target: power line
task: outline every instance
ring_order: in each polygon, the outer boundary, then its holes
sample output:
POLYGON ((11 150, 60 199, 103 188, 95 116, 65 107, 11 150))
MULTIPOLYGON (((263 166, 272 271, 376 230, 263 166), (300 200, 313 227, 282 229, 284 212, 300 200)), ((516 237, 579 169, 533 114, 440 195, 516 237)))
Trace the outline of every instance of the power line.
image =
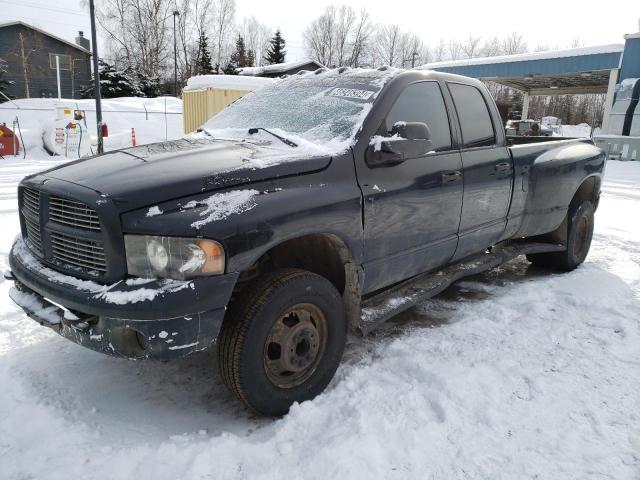
POLYGON ((39 10, 46 10, 58 13, 66 13, 74 15, 83 16, 88 16, 86 12, 80 12, 73 10, 62 8, 55 8, 43 6, 37 4, 21 1, 17 2, 8 0, 0 0, 0 3, 4 3, 10 5, 20 7, 25 6, 35 8, 39 10))

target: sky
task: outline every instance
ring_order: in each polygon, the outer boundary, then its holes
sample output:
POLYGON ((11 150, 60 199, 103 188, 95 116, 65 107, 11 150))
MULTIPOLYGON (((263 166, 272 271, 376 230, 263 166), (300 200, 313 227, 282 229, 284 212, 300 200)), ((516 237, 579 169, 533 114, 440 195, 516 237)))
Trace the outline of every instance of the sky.
MULTIPOLYGON (((466 39, 470 34, 484 38, 505 36, 514 31, 520 33, 527 41, 531 49, 539 45, 569 47, 577 37, 583 46, 623 43, 623 34, 638 32, 640 15, 640 0, 616 0, 608 2, 591 0, 529 1, 506 2, 502 0, 458 0, 448 1, 406 0, 402 3, 385 0, 353 0, 345 3, 357 10, 366 7, 374 22, 397 23, 407 30, 419 34, 427 44, 434 45, 441 39, 466 39)), ((287 41, 289 62, 307 57, 303 43, 303 32, 307 25, 322 12, 327 5, 340 3, 327 0, 274 0, 267 2, 260 0, 236 0, 237 18, 254 15, 261 22, 275 29, 279 27, 287 41)), ((0 0, 0 21, 23 20, 73 42, 78 30, 83 30, 88 38, 90 33, 87 2, 82 0, 0 0)))

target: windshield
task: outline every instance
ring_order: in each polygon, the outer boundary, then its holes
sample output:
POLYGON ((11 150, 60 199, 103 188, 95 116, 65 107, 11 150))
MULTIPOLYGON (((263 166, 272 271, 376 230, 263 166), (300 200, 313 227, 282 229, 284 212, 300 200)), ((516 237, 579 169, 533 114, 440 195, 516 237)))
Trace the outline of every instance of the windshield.
POLYGON ((332 150, 348 148, 352 143, 369 111, 377 95, 393 72, 392 71, 364 70, 355 69, 341 74, 335 70, 318 74, 309 73, 288 78, 249 94, 240 99, 209 120, 204 126, 207 132, 217 137, 249 138, 248 128, 265 128, 298 143, 299 139, 332 150))

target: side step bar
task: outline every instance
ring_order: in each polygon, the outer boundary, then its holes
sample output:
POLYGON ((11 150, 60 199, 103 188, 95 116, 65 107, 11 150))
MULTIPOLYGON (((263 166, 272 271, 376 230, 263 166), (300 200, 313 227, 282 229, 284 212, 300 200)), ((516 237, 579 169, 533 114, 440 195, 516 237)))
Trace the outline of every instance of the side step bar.
POLYGON ((494 246, 490 252, 477 255, 446 267, 439 271, 424 273, 400 283, 393 287, 363 301, 361 307, 360 322, 358 329, 362 335, 366 335, 394 316, 442 292, 458 279, 481 273, 499 266, 521 255, 527 254, 565 251, 565 245, 542 243, 522 242, 494 246))

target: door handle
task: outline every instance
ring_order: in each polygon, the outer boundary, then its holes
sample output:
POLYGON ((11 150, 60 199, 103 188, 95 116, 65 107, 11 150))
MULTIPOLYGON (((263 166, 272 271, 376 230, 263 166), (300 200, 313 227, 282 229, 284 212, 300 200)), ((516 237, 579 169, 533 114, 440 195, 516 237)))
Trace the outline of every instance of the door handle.
POLYGON ((449 172, 445 172, 441 174, 441 184, 446 184, 459 181, 462 177, 462 172, 460 171, 451 171, 449 172))
POLYGON ((504 173, 509 172, 513 169, 510 162, 502 162, 495 165, 495 171, 499 173, 504 173))

